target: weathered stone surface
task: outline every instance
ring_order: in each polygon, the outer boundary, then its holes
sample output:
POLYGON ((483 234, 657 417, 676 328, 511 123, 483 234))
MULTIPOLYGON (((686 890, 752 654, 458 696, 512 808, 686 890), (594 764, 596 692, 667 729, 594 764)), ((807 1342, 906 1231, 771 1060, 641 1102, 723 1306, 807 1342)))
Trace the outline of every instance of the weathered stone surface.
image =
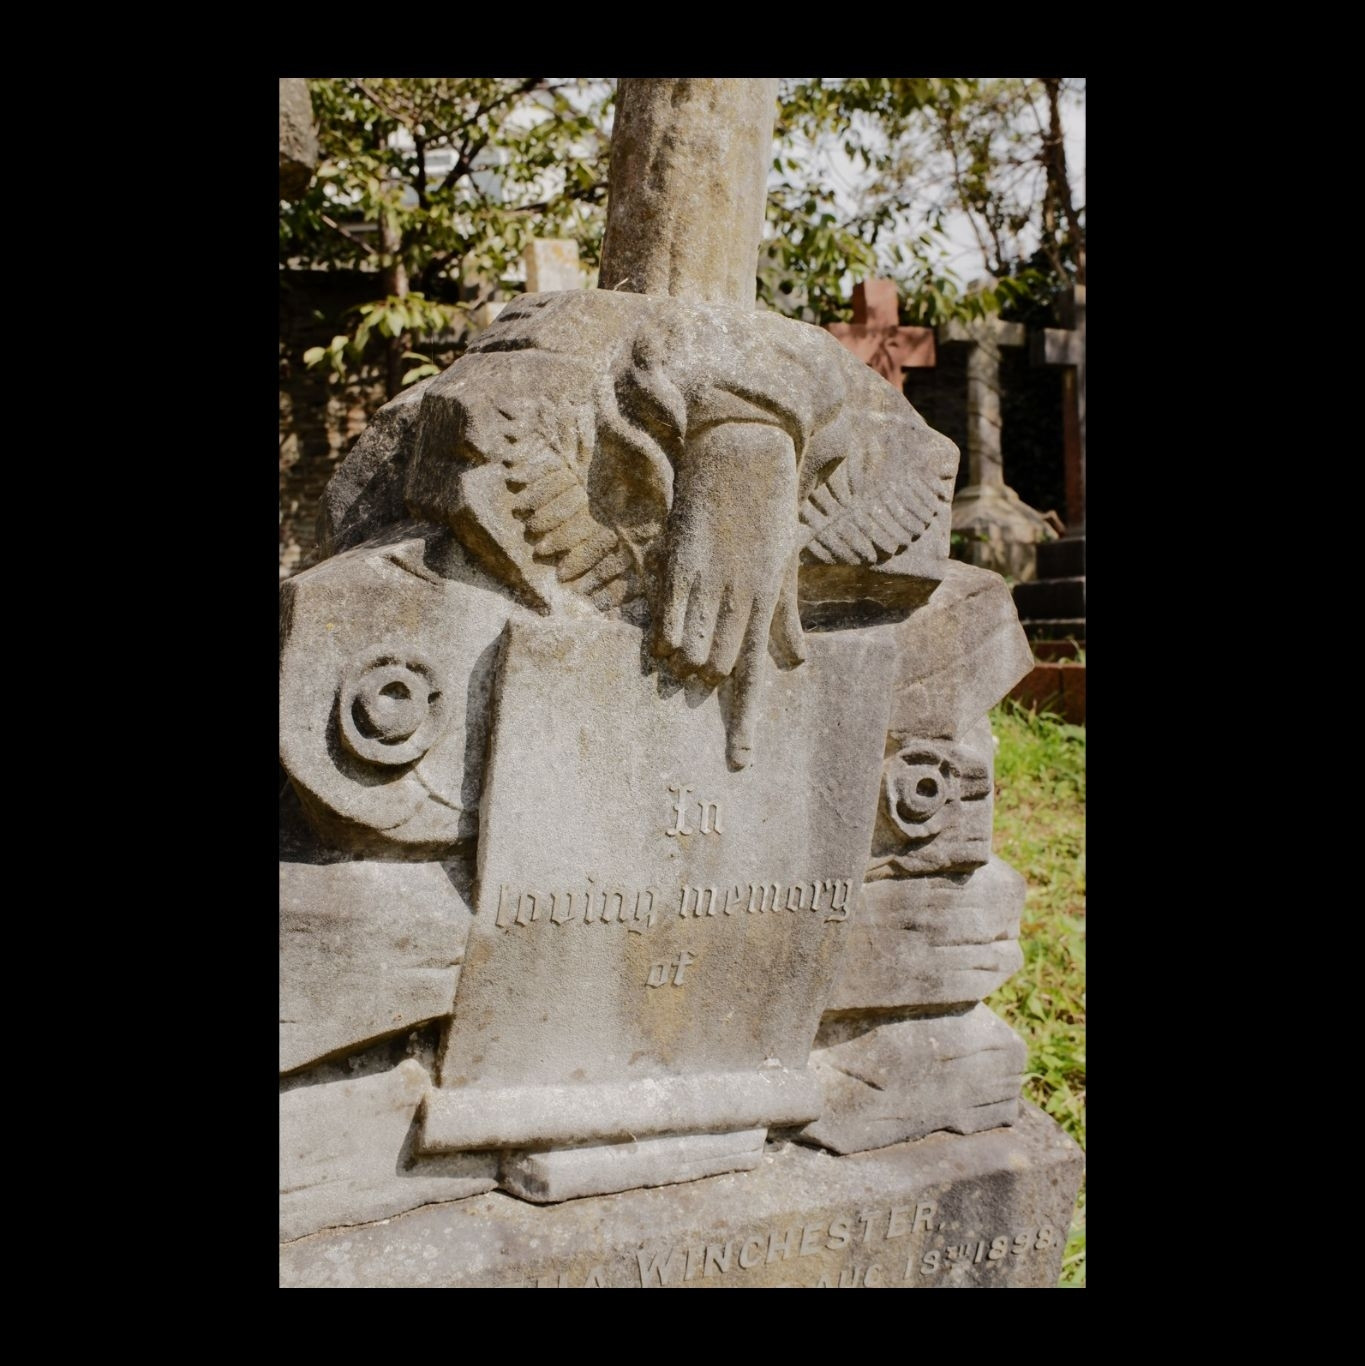
POLYGON ((563 1141, 790 1123, 814 1094, 801 1069, 840 956, 869 842, 893 660, 885 631, 813 637, 805 664, 784 672, 765 661, 752 765, 737 771, 727 765, 723 740, 730 687, 684 690, 642 667, 642 634, 626 623, 524 621, 509 626, 480 832, 477 912, 441 1070, 442 1090, 427 1105, 423 1143, 441 1148, 525 1144, 536 1136, 563 1141))
POLYGON ((1033 658, 1007 585, 997 574, 955 562, 947 567, 943 580, 925 606, 895 628, 902 663, 891 712, 891 728, 915 736, 950 738, 960 736, 1032 669, 1033 658))
POLYGON ((288 1072, 450 1013, 472 912, 440 863, 346 862, 328 864, 280 863, 280 1071, 288 1072))
MULTIPOLYGON (((324 560, 282 591, 281 719, 284 988, 282 1105, 289 1139, 286 1229, 385 1215, 435 1178, 488 1183, 585 1215, 536 1225, 479 1195, 444 1206, 453 1221, 395 1227, 380 1269, 319 1233, 329 1271, 355 1283, 444 1283, 447 1255, 469 1285, 540 1272, 606 1285, 622 1264, 643 1280, 782 1282, 789 1261, 835 1254, 816 1283, 899 1283, 968 1259, 1008 1284, 1065 1231, 1036 1221, 1032 1188, 1000 1197, 1025 1224, 950 1246, 927 1238, 969 1228, 994 1167, 935 1225, 936 1195, 894 1203, 938 1161, 932 1153, 874 1168, 791 1151, 757 1154, 765 1129, 810 1127, 811 1141, 854 1149, 946 1124, 963 1129, 1013 1118, 1014 1054, 975 1013, 943 1002, 1000 971, 1008 935, 974 944, 1003 897, 988 867, 993 774, 987 710, 1031 662, 1003 583, 948 566, 948 519, 958 453, 897 392, 820 330, 748 308, 769 148, 752 130, 772 113, 770 82, 672 81, 622 86, 613 170, 619 177, 603 267, 622 289, 535 291, 509 304, 450 370, 390 406, 341 471, 324 518, 324 560), (869 1193, 840 1213, 864 1176, 885 1204, 886 1240, 925 1235, 899 1269, 847 1260, 855 1213, 875 1242, 869 1193), (608 1191, 664 1183, 658 1191, 751 1192, 789 1224, 714 1226, 755 1208, 735 1200, 722 1210, 665 1195, 655 1205, 618 1205, 608 1191), (844 1008, 827 1011, 865 878, 876 907, 844 1008), (405 1241, 430 1226, 442 1247, 405 1241)), ((962 1176, 960 1149, 941 1168, 962 1176)))
POLYGON ((324 558, 355 547, 406 517, 404 491, 421 400, 434 376, 409 387, 378 411, 330 480, 320 502, 317 525, 319 552, 324 558))
POLYGON ((675 296, 754 307, 758 247, 762 234, 778 87, 776 79, 693 78, 623 79, 618 84, 612 143, 608 213, 599 280, 602 290, 675 296))
POLYGON ((725 306, 596 291, 523 296, 425 393, 407 492, 409 511, 449 526, 492 572, 539 610, 553 614, 619 610, 637 620, 648 610, 652 648, 679 677, 736 678, 738 692, 727 739, 732 763, 747 763, 758 669, 770 643, 778 658, 795 664, 804 653, 795 582, 799 564, 861 569, 901 557, 898 573, 932 587, 946 562, 948 509, 957 456, 954 445, 929 429, 905 400, 818 328, 725 306))
MULTIPOLYGON (((460 511, 464 470, 505 462, 510 482, 529 485, 562 467, 583 473, 594 517, 633 541, 657 536, 670 511, 689 435, 722 424, 761 424, 788 433, 802 501, 842 469, 848 479, 816 504, 804 504, 806 562, 881 564, 915 546, 919 557, 944 559, 948 546, 945 518, 956 470, 956 446, 926 426, 913 408, 821 330, 774 314, 697 303, 588 291, 516 299, 455 366, 433 380, 423 399, 418 454, 408 485, 409 508, 444 523, 460 511), (516 477, 517 466, 530 462, 526 480, 516 477)), ((771 511, 747 528, 751 542, 774 530, 771 511)))
POLYGON ((965 1135, 1015 1122, 1018 1111, 1018 1097, 1028 1053, 1025 1043, 983 1004, 963 1012, 894 1020, 867 1029, 862 1019, 828 1019, 822 1025, 810 1063, 822 1080, 825 1102, 820 1118, 803 1130, 803 1138, 842 1154, 877 1148, 945 1129, 965 1135))
POLYGON ((522 608, 441 528, 400 522, 386 534, 296 576, 281 587, 282 617, 280 758, 314 827, 337 849, 434 859, 454 856, 476 836, 492 672, 502 628, 522 608))
POLYGON ((887 879, 867 883, 836 984, 827 1002, 827 1011, 843 1012, 930 1005, 951 1005, 981 1000, 1005 982, 1023 963, 1017 935, 1026 889, 1024 877, 1002 860, 995 858, 973 874, 887 879))
POLYGON ((413 1153, 413 1119, 429 1079, 422 1066, 410 1057, 386 1073, 289 1089, 280 1096, 280 1241, 285 1242, 328 1227, 367 1223, 431 1202, 457 1200, 495 1188, 497 1161, 495 1154, 466 1154, 422 1158, 413 1153))
POLYGON ((301 78, 279 78, 279 198, 287 200, 295 199, 307 188, 317 164, 318 146, 307 82, 301 78))
POLYGON ((797 1144, 775 1145, 755 1171, 539 1207, 498 1193, 408 1212, 381 1225, 316 1234, 281 1248, 281 1284, 286 1287, 413 1286, 633 1287, 667 1285, 722 1288, 798 1286, 839 1288, 1046 1287, 1056 1285, 1083 1161, 1082 1153, 1049 1118, 1023 1105, 1017 1126, 964 1137, 939 1136, 842 1158, 797 1144))
POLYGON ((499 1180, 504 1189, 535 1203, 550 1203, 630 1189, 695 1180, 724 1172, 755 1169, 763 1159, 766 1130, 760 1128, 733 1133, 675 1136, 537 1153, 509 1153, 504 1157, 499 1180))

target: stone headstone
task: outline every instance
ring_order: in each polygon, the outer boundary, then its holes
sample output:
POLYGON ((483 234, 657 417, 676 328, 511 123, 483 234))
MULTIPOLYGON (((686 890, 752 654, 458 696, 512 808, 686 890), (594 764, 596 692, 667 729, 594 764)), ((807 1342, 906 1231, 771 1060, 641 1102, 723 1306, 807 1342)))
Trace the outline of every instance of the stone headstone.
POLYGON ((933 328, 900 326, 897 290, 893 280, 873 278, 855 285, 853 292, 854 322, 827 324, 826 329, 842 344, 899 389, 904 385, 904 369, 932 367, 937 363, 933 328))
POLYGON ((585 274, 579 262, 577 243, 571 240, 545 239, 533 239, 523 252, 527 294, 582 289, 586 284, 585 274))
POLYGON ((939 328, 939 344, 967 347, 967 442, 968 482, 954 497, 952 528, 965 539, 959 553, 970 562, 1024 582, 1036 576, 1036 544, 1057 538, 1057 532, 1043 515, 1025 504, 1004 479, 1001 436, 1000 349, 1005 346, 1023 346, 1027 339, 1024 325, 990 317, 969 321, 953 320, 939 328))
POLYGON ((947 556, 956 451, 884 380, 820 329, 752 309, 752 273, 773 115, 771 82, 622 81, 608 250, 620 288, 533 293, 511 302, 457 363, 384 419, 339 471, 329 507, 333 555, 282 586, 281 762, 289 778, 281 831, 281 1267, 285 1285, 1002 1285, 1055 1283, 1081 1165, 1076 1146, 1018 1100, 1023 1046, 980 1000, 1015 969, 1023 879, 991 855, 992 746, 985 712, 1028 669, 1029 653, 1003 580, 947 556))

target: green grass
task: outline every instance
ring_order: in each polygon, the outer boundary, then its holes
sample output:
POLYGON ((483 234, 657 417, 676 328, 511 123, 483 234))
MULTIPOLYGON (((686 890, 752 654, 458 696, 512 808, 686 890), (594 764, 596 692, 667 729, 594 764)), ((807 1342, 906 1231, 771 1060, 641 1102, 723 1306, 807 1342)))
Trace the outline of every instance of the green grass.
MULTIPOLYGON (((1024 875, 1029 885, 1019 935, 1024 954, 1024 967, 986 1002, 1024 1038, 1030 1049, 1024 1096, 1053 1116, 1084 1149, 1085 1145, 1085 730, 1046 713, 1035 714, 1007 701, 990 714, 997 740, 994 851, 1024 875)), ((1069 1288, 1085 1286, 1085 1189, 1082 1185, 1064 1258, 1061 1284, 1069 1288)))

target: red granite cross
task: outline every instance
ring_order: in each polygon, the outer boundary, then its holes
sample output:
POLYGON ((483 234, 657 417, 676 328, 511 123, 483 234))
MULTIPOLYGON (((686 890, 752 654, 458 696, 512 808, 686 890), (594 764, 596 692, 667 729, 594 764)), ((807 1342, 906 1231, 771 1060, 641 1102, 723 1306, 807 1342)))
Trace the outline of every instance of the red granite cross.
POLYGON ((936 365, 935 335, 932 328, 899 326, 897 287, 890 279, 872 278, 855 286, 852 299, 854 322, 828 324, 827 329, 842 344, 899 389, 904 385, 904 368, 930 368, 936 365))

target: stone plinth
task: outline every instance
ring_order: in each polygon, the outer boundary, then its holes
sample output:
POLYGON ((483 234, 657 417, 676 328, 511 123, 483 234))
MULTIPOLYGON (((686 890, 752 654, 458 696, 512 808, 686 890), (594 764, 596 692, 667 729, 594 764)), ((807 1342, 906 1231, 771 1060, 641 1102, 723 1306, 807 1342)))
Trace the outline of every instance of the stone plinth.
POLYGON ((1049 1118, 1025 1104, 1016 1126, 963 1137, 940 1135, 842 1158, 790 1143, 770 1143, 754 1170, 543 1207, 496 1193, 426 1207, 365 1227, 331 1230, 291 1242, 280 1249, 282 1287, 492 1287, 591 1288, 692 1287, 939 1288, 1056 1286, 1083 1164, 1082 1152, 1049 1118))

